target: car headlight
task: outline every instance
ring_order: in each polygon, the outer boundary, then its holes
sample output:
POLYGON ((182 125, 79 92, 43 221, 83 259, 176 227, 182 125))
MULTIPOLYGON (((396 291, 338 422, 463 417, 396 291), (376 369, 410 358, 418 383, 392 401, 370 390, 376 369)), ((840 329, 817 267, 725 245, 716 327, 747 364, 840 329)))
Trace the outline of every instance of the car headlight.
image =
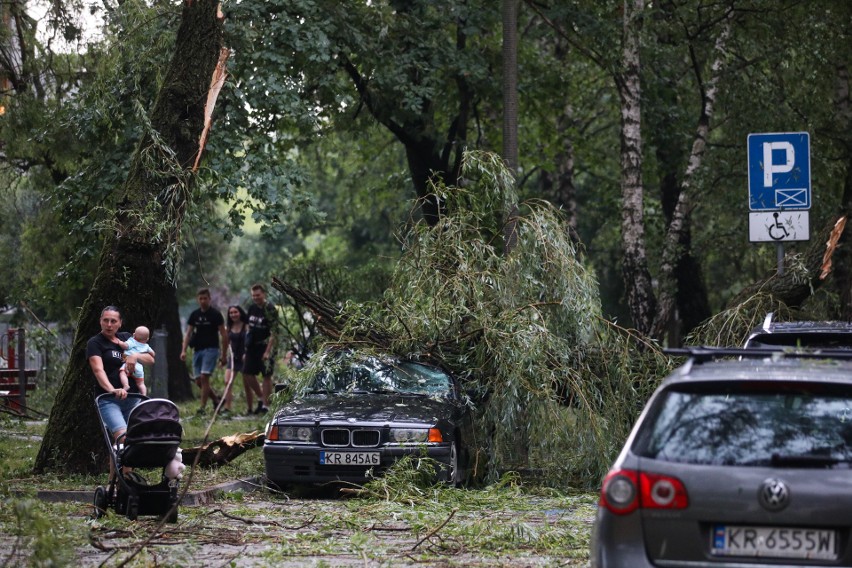
POLYGON ((429 439, 429 429, 422 428, 416 429, 412 429, 392 428, 390 431, 390 440, 397 443, 426 443, 429 439))
POLYGON ((278 441, 297 442, 311 442, 313 437, 311 428, 303 426, 284 426, 278 425, 277 427, 273 425, 273 429, 277 429, 277 437, 274 439, 278 441))

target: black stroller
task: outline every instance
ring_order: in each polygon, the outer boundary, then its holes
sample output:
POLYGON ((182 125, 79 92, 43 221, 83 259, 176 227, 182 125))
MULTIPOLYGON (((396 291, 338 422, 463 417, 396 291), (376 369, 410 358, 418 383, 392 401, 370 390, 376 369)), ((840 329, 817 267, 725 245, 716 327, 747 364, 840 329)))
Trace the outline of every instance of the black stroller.
MULTIPOLYGON (((109 508, 133 521, 140 515, 168 515, 167 522, 177 522, 177 513, 179 475, 171 480, 166 474, 166 468, 175 457, 181 444, 182 428, 179 419, 179 408, 167 399, 149 399, 139 394, 127 394, 143 400, 131 410, 128 419, 128 426, 124 436, 114 443, 111 434, 105 424, 101 422, 113 467, 113 472, 106 488, 99 486, 95 489, 94 500, 95 518, 101 518, 109 508), (137 468, 162 468, 160 482, 152 485, 136 471, 137 468), (122 467, 135 468, 130 476, 121 475, 122 467)), ((101 394, 94 402, 102 397, 115 396, 111 394, 101 394)))

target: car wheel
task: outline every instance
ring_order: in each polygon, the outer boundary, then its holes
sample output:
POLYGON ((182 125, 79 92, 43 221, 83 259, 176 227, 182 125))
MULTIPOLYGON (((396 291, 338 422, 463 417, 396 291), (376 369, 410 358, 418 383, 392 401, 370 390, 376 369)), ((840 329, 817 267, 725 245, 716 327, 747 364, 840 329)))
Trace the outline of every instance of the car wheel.
POLYGON ((108 506, 106 489, 99 485, 94 492, 93 509, 94 507, 93 516, 94 519, 99 519, 105 515, 108 506))

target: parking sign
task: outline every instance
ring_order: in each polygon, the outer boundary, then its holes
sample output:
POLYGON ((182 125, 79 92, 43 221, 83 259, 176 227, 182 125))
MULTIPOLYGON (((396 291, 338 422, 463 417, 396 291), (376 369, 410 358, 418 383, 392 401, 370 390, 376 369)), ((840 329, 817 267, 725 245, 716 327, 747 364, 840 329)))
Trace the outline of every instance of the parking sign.
POLYGON ((794 133, 768 133, 748 135, 748 159, 749 205, 750 211, 808 210, 811 206, 810 153, 809 134, 804 131, 794 133))

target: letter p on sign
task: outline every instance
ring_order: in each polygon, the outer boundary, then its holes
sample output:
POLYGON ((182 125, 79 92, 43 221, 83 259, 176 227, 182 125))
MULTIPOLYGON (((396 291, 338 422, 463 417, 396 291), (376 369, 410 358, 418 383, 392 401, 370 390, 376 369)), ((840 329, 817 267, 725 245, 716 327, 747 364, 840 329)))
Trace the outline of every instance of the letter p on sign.
POLYGON ((767 142, 763 143, 764 178, 763 183, 764 187, 773 187, 773 175, 776 173, 786 173, 792 171, 795 163, 795 150, 791 143, 784 141, 779 141, 775 142, 767 142), (774 151, 783 151, 784 155, 784 159, 783 163, 776 163, 772 160, 774 151))

